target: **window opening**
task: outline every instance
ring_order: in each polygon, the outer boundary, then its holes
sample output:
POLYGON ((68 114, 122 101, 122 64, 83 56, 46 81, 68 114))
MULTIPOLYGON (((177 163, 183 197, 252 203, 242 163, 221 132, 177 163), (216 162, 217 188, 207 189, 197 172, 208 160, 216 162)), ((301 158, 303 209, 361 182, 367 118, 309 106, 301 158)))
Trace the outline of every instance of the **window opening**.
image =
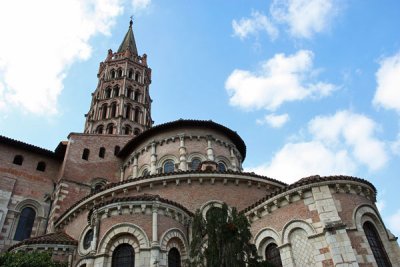
POLYGON ((174 162, 171 160, 167 160, 164 164, 163 170, 164 168, 164 173, 170 173, 174 172, 174 162))
POLYGON ((168 267, 181 267, 181 257, 179 252, 177 248, 174 247, 170 249, 168 253, 168 267))
POLYGON ((23 161, 23 156, 21 155, 17 155, 14 157, 13 164, 19 165, 22 165, 23 161))
POLYGON ((46 168, 46 163, 42 161, 41 161, 39 162, 38 162, 36 170, 44 172, 46 168))
POLYGON ((104 147, 101 147, 99 150, 99 156, 100 158, 104 158, 105 156, 105 151, 106 151, 104 147))
POLYGON ((265 252, 265 257, 268 262, 273 264, 273 266, 280 267, 282 267, 282 263, 279 250, 276 244, 275 243, 271 243, 266 247, 265 252))
POLYGON ((112 257, 112 267, 134 267, 135 257, 134 251, 131 245, 127 244, 119 244, 121 245, 117 246, 113 252, 112 257))
POLYGON ((118 154, 120 150, 120 146, 115 146, 114 153, 114 155, 117 155, 118 154))
POLYGON ((83 244, 83 248, 86 250, 90 248, 94 233, 93 229, 91 229, 87 231, 84 237, 83 244))
POLYGON ((364 231, 372 251, 378 267, 390 267, 391 265, 388 258, 378 233, 376 229, 372 223, 370 222, 365 222, 363 226, 364 231))
POLYGON ((193 160, 192 158, 191 166, 192 170, 198 170, 201 163, 201 160, 198 158, 194 158, 193 160))
POLYGON ((82 159, 84 160, 88 160, 90 152, 90 150, 86 148, 83 150, 82 159))
POLYGON ((111 107, 111 117, 114 117, 112 118, 116 117, 117 104, 115 103, 113 103, 111 107))
POLYGON ((30 207, 25 207, 21 212, 18 223, 14 238, 14 240, 21 241, 30 237, 36 215, 36 213, 34 209, 30 207))
POLYGON ((225 172, 226 171, 226 167, 224 163, 220 162, 218 164, 218 171, 221 172, 225 172))

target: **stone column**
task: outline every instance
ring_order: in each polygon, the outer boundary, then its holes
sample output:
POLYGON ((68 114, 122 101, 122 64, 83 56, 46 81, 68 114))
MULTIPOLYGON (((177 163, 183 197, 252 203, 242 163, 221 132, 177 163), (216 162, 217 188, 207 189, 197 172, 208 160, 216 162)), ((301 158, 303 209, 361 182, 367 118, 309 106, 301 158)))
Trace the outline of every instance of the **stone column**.
POLYGON ((96 253, 97 246, 97 242, 99 233, 100 219, 99 219, 97 211, 94 211, 93 217, 94 219, 92 227, 93 227, 93 239, 91 243, 91 253, 96 253))
POLYGON ((236 158, 234 154, 234 151, 232 147, 230 147, 230 159, 233 170, 233 171, 237 171, 238 170, 236 162, 236 158))
POLYGON ((158 201, 157 201, 153 203, 152 212, 152 236, 151 251, 151 255, 150 266, 154 267, 158 267, 159 266, 160 258, 159 259, 160 253, 160 246, 158 240, 158 210, 159 206, 158 201))
POLYGON ((212 146, 212 140, 211 136, 208 136, 207 139, 207 154, 208 160, 213 161, 214 161, 214 152, 212 146))
POLYGON ((184 141, 184 135, 183 135, 181 136, 180 137, 180 145, 179 152, 180 156, 179 161, 180 159, 180 164, 179 168, 180 170, 185 171, 187 170, 187 156, 186 158, 187 153, 184 141))
POLYGON ((156 174, 157 172, 156 166, 157 160, 156 148, 156 144, 154 141, 151 145, 151 157, 150 170, 150 174, 156 174))
POLYGON ((137 178, 138 176, 138 154, 135 153, 134 156, 133 160, 132 175, 133 178, 137 178))
POLYGON ((125 167, 123 166, 121 166, 120 169, 120 181, 123 181, 124 179, 124 171, 125 167))

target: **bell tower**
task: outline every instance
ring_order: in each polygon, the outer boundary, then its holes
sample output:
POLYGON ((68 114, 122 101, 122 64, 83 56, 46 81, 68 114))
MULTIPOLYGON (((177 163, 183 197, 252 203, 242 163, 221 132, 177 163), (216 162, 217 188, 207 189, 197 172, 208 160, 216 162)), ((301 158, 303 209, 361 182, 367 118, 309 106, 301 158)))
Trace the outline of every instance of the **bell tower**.
POLYGON ((132 28, 133 23, 131 18, 129 28, 117 52, 114 52, 110 49, 104 62, 100 63, 98 74, 98 84, 96 89, 92 94, 92 99, 89 111, 86 115, 86 120, 84 133, 105 134, 130 135, 137 135, 143 131, 151 127, 153 123, 151 116, 151 99, 149 93, 149 86, 151 82, 151 70, 147 64, 147 55, 138 56, 138 53, 132 28))

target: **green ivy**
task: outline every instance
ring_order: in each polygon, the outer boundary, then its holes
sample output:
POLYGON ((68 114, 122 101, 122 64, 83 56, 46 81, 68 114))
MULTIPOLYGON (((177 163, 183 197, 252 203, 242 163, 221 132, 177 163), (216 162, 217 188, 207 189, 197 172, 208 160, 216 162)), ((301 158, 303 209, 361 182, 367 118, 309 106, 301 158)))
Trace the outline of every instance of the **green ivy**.
POLYGON ((245 215, 238 213, 236 208, 229 210, 227 205, 223 204, 222 208, 218 208, 214 207, 208 210, 205 220, 199 210, 197 210, 193 219, 192 228, 192 240, 190 244, 190 260, 186 263, 190 267, 272 267, 273 265, 265 261, 261 260, 257 253, 255 245, 250 243, 252 236, 250 230, 250 224, 245 215))
POLYGON ((67 267, 67 263, 63 263, 53 262, 50 253, 44 252, 15 252, 17 253, 9 252, 4 253, 0 254, 0 267, 67 267))

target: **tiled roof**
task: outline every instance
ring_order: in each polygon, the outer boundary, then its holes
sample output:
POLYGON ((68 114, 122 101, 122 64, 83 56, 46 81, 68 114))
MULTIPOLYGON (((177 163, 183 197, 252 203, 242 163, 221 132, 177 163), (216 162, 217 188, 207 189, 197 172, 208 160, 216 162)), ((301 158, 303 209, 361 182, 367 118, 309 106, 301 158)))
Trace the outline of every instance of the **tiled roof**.
POLYGON ((229 170, 223 172, 216 170, 203 170, 205 171, 197 170, 189 170, 185 171, 166 173, 148 175, 140 177, 133 179, 125 180, 120 182, 107 184, 104 188, 98 191, 92 193, 84 197, 72 205, 57 219, 55 223, 57 224, 58 220, 61 218, 71 210, 77 206, 82 202, 87 199, 100 192, 120 185, 132 182, 143 181, 151 178, 168 176, 186 174, 220 174, 248 176, 250 177, 262 179, 267 182, 271 182, 279 184, 283 187, 288 186, 285 183, 269 177, 258 175, 254 173, 242 172, 237 172, 229 170))
POLYGON ((45 156, 57 159, 59 160, 63 158, 63 154, 61 153, 56 153, 52 151, 42 148, 20 141, 10 138, 0 135, 0 143, 1 143, 17 148, 29 151, 35 153, 45 156))
POLYGON ((238 149, 242 156, 242 160, 244 160, 246 156, 246 146, 244 142, 240 136, 234 131, 220 124, 214 122, 210 120, 187 120, 182 119, 170 122, 169 122, 155 126, 143 132, 129 141, 119 153, 118 156, 123 157, 129 155, 136 146, 146 139, 167 130, 186 127, 193 127, 217 130, 222 133, 229 137, 238 149))
POLYGON ((102 202, 93 207, 90 211, 88 215, 88 221, 93 211, 94 210, 107 205, 114 203, 126 202, 137 201, 157 201, 175 206, 179 208, 191 216, 194 214, 187 209, 187 208, 180 204, 174 201, 169 200, 165 198, 163 198, 158 195, 147 194, 143 194, 143 195, 132 196, 128 197, 118 198, 114 198, 110 200, 102 202))
POLYGON ((242 212, 244 213, 256 207, 271 198, 275 196, 283 193, 292 189, 300 187, 306 185, 308 185, 321 182, 333 181, 337 180, 342 181, 351 181, 360 182, 365 184, 372 188, 376 194, 376 189, 373 184, 366 180, 360 178, 349 176, 344 176, 340 175, 334 176, 330 176, 322 177, 318 175, 314 176, 306 177, 299 180, 298 181, 283 188, 277 189, 274 191, 268 194, 264 197, 241 211, 242 212))
POLYGON ((72 245, 77 246, 78 242, 70 236, 67 234, 63 232, 58 232, 54 233, 47 234, 40 236, 27 239, 26 239, 14 245, 8 249, 10 251, 16 248, 24 245, 37 244, 43 244, 72 245))

